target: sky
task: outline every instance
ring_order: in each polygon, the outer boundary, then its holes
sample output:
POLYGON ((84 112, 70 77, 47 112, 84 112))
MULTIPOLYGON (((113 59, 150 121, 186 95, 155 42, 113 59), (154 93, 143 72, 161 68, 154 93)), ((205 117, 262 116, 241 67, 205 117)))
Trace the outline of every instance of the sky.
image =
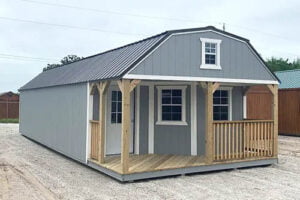
POLYGON ((221 29, 224 22, 226 31, 247 38, 265 60, 271 57, 280 57, 292 60, 300 58, 300 0, 281 0, 273 1, 254 0, 250 1, 232 0, 222 1, 212 0, 208 1, 198 0, 174 0, 170 1, 154 0, 149 1, 133 0, 35 0, 0 0, 0 92, 11 91, 17 92, 19 88, 39 74, 48 63, 58 63, 60 59, 67 55, 74 54, 83 57, 99 53, 103 51, 121 46, 167 30, 200 27, 211 25, 221 29))

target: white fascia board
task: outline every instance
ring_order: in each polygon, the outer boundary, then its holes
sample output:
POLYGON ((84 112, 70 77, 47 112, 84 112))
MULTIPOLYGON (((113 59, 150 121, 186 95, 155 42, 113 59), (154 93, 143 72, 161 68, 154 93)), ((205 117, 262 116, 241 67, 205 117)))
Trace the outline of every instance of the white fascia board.
POLYGON ((132 79, 151 80, 156 80, 175 81, 192 81, 207 82, 211 82, 230 83, 237 83, 256 84, 274 84, 278 85, 279 83, 278 81, 270 80, 265 80, 245 79, 239 79, 221 78, 203 77, 199 77, 179 76, 169 76, 153 75, 149 75, 131 74, 127 74, 122 78, 127 79, 132 79))

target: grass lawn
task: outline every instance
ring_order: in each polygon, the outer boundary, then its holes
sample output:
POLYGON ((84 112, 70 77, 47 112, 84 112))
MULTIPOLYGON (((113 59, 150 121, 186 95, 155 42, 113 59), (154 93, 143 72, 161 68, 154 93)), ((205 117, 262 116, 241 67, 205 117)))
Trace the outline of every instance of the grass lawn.
POLYGON ((3 118, 5 119, 0 119, 0 123, 19 123, 19 119, 17 118, 3 118))

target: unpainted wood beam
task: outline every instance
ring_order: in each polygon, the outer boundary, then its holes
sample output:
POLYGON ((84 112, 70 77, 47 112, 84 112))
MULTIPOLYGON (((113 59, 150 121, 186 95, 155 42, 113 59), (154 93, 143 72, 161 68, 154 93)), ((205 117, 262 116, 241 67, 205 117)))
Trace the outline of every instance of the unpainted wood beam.
POLYGON ((137 85, 142 81, 140 80, 132 80, 130 83, 130 92, 134 90, 137 85))

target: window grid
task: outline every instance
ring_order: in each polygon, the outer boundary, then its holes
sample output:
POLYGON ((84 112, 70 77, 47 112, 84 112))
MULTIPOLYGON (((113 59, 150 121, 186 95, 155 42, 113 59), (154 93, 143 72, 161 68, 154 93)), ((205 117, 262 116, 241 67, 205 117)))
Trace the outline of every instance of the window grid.
POLYGON ((182 121, 182 90, 180 89, 165 89, 161 90, 161 107, 161 117, 162 121, 182 121))
POLYGON ((217 45, 216 43, 212 43, 206 42, 205 45, 205 64, 216 64, 216 55, 217 45))
POLYGON ((122 121, 122 93, 119 91, 112 91, 111 96, 111 122, 112 124, 121 123, 122 121))
POLYGON ((214 120, 229 120, 229 91, 227 90, 218 90, 214 93, 213 100, 213 114, 214 120))

